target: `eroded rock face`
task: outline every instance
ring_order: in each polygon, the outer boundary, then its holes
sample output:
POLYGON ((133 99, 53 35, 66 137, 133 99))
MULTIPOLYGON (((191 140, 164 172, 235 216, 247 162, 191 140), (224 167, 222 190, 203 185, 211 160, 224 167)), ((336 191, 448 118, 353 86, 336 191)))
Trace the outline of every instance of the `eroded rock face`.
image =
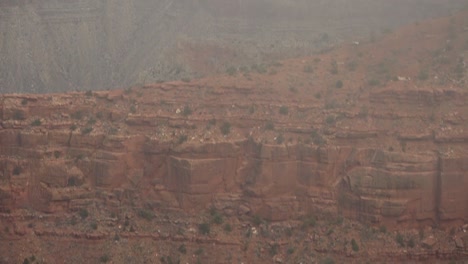
MULTIPOLYGON (((140 199, 147 203, 156 203, 194 213, 205 209, 213 204, 220 210, 243 214, 255 214, 274 221, 292 219, 317 211, 341 212, 350 217, 368 222, 394 224, 402 222, 412 224, 425 221, 436 224, 447 220, 467 220, 465 205, 468 197, 463 193, 468 161, 464 157, 455 158, 441 157, 436 153, 408 153, 371 148, 344 146, 318 146, 303 144, 264 144, 249 140, 229 142, 192 144, 173 147, 165 143, 142 137, 128 137, 118 138, 102 134, 84 135, 71 131, 64 137, 47 131, 24 132, 20 130, 2 129, 0 133, 1 144, 2 198, 0 206, 3 212, 31 206, 38 211, 49 212, 75 210, 76 206, 94 197, 97 189, 109 190, 122 189, 135 194, 146 194, 140 199)), ((131 202, 122 197, 120 203, 131 202)))

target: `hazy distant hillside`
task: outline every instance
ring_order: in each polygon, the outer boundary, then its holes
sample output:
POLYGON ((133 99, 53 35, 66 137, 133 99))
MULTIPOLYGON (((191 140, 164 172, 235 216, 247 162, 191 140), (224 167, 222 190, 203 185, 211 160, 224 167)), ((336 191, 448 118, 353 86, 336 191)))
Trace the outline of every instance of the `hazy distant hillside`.
POLYGON ((461 7, 466 0, 356 0, 352 1, 342 0, 239 0, 235 1, 219 0, 141 0, 137 1, 115 0, 81 0, 69 1, 46 0, 42 1, 0 1, 0 92, 50 92, 74 90, 102 89, 127 86, 132 84, 197 76, 215 71, 224 71, 228 66, 259 63, 268 58, 277 58, 313 52, 346 39, 368 38, 374 32, 377 36, 384 30, 402 24, 432 16, 442 15, 461 7))

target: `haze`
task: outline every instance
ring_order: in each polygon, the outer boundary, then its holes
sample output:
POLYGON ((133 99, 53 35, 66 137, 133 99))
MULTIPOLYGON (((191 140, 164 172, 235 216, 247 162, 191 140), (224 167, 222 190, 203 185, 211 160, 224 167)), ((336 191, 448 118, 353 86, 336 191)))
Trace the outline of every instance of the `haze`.
POLYGON ((353 1, 339 0, 241 0, 231 1, 201 0, 197 1, 181 0, 99 1, 91 0, 69 1, 10 1, 0 2, 0 93, 25 92, 40 93, 79 90, 92 90, 125 87, 132 85, 187 78, 195 78, 225 71, 228 67, 236 67, 278 59, 307 55, 324 49, 328 49, 344 41, 359 41, 392 29, 400 25, 437 16, 446 15, 466 4, 466 0, 357 0, 353 1))

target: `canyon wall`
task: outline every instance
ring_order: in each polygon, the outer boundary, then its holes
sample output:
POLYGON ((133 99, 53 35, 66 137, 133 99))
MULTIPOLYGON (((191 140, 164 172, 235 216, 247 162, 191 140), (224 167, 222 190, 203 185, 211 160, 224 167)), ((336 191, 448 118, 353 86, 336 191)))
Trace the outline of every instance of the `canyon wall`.
MULTIPOLYGON (((468 217, 466 207, 468 197, 463 189, 467 180, 466 165, 468 161, 464 151, 468 135, 459 132, 461 127, 448 129, 444 128, 417 132, 391 130, 393 120, 373 132, 346 129, 346 125, 328 128, 327 144, 290 140, 294 136, 310 133, 310 129, 301 129, 299 120, 289 122, 283 129, 290 132, 283 136, 291 138, 284 143, 269 142, 248 134, 249 122, 259 122, 243 114, 231 117, 232 125, 239 137, 229 139, 205 135, 217 132, 204 127, 213 117, 203 113, 188 118, 174 113, 156 116, 149 114, 177 108, 176 101, 152 105, 147 114, 134 114, 124 92, 118 97, 108 91, 85 96, 78 94, 46 96, 3 96, 1 101, 2 127, 0 131, 1 212, 8 212, 28 208, 48 213, 75 211, 97 200, 106 210, 117 211, 126 206, 146 206, 196 213, 213 206, 229 215, 256 215, 275 221, 287 220, 319 212, 339 213, 364 222, 387 224, 433 225, 466 221, 468 217), (186 137, 178 132, 202 129, 205 137, 185 143, 186 137), (125 130, 109 129, 114 123, 125 124, 125 130), (378 146, 387 143, 396 147, 378 146)), ((391 112, 393 118, 412 126, 417 125, 412 122, 401 121, 409 117, 395 117, 413 107, 426 114, 425 107, 441 107, 448 102, 459 105, 458 113, 464 112, 466 93, 410 90, 389 92, 384 90, 373 93, 370 97, 370 108, 375 110, 366 117, 385 120, 391 112), (400 112, 372 105, 392 105, 395 100, 401 105, 400 112)), ((175 100, 185 101, 177 95, 179 88, 189 98, 190 91, 201 95, 202 86, 188 87, 184 84, 170 88, 175 100)), ((146 98, 155 98, 155 94, 168 91, 165 84, 141 89, 146 98)), ((271 106, 257 101, 257 111, 271 106)), ((237 109, 248 108, 248 103, 244 106, 237 104, 237 109)), ((351 112, 343 115, 353 120, 351 112)), ((418 112, 413 111, 414 116, 420 119, 418 112)), ((141 104, 138 111, 145 111, 141 104)))

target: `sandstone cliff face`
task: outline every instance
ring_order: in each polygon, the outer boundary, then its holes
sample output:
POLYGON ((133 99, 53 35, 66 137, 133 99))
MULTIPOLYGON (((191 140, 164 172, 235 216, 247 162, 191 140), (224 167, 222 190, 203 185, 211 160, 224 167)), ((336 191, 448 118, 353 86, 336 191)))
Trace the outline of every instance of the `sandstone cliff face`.
MULTIPOLYGON (((464 122, 449 129, 427 127, 428 131, 409 133, 397 128, 381 126, 372 133, 346 128, 346 124, 329 128, 328 145, 304 143, 301 139, 291 140, 298 132, 289 132, 282 137, 289 137, 285 143, 258 141, 265 131, 256 132, 247 138, 242 138, 246 130, 233 124, 234 131, 231 140, 219 136, 219 131, 204 128, 202 124, 215 116, 206 118, 199 113, 188 121, 178 115, 164 118, 121 113, 115 114, 116 110, 128 108, 128 99, 116 99, 108 91, 84 97, 78 94, 59 96, 2 96, 2 128, 0 132, 2 193, 1 208, 3 212, 30 207, 43 212, 56 212, 74 210, 96 197, 96 190, 106 191, 117 199, 116 210, 119 204, 130 204, 134 198, 144 203, 196 213, 214 204, 216 208, 229 214, 255 214, 275 221, 291 219, 319 211, 341 212, 347 216, 367 222, 395 225, 401 223, 413 225, 420 223, 439 224, 449 221, 466 221, 468 216, 465 206, 468 198, 464 193, 467 160, 463 150, 467 140, 465 134, 456 131, 464 131, 464 122), (186 144, 176 134, 192 130, 195 135, 204 133, 199 140, 192 138, 186 144), (126 127, 108 129, 108 127, 122 125, 114 120, 126 120, 126 127), (394 147, 377 147, 395 140, 400 143, 394 147), (103 112, 105 105, 112 105, 113 112, 103 112)), ((453 90, 445 97, 435 90, 430 94, 407 90, 373 93, 370 97, 370 108, 378 110, 367 119, 383 119, 385 109, 376 105, 392 105, 395 96, 404 112, 423 107, 428 98, 435 98, 443 105, 445 101, 460 105, 458 113, 467 113, 465 103, 466 93, 453 90)), ((164 85, 141 89, 147 99, 166 89, 164 85)), ((199 93, 201 88, 181 86, 171 87, 171 92, 177 95, 177 90, 199 93)), ((283 131, 293 130, 300 125, 290 119, 283 131)), ((153 106, 150 111, 162 111, 173 106, 166 102, 164 106, 153 106)), ((403 115, 402 111, 394 110, 391 115, 403 115)), ((246 122, 253 117, 237 116, 246 122)), ((259 103, 256 112, 266 106, 259 103)), ((414 126, 410 120, 407 129, 414 126)), ((241 122, 232 117, 231 122, 241 122)), ((138 111, 145 111, 141 104, 138 111)))

